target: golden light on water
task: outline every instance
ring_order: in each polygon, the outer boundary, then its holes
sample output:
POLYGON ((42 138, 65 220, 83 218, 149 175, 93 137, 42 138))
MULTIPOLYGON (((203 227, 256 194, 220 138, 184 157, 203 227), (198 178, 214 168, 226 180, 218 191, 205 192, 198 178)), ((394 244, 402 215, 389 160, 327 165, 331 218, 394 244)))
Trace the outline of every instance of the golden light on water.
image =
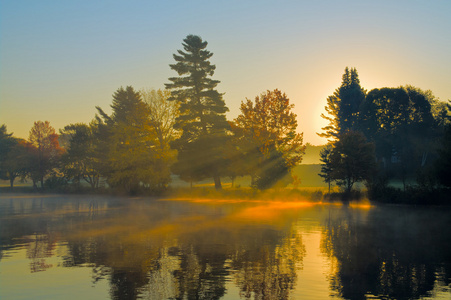
MULTIPOLYGON (((0 297, 15 298, 21 293, 51 296, 80 288, 87 292, 86 299, 95 294, 98 298, 119 297, 120 293, 134 293, 144 298, 155 299, 180 298, 187 293, 216 293, 220 299, 261 298, 265 295, 272 299, 303 299, 350 298, 361 293, 371 298, 378 291, 365 284, 382 278, 381 288, 388 289, 388 284, 402 286, 418 283, 421 278, 410 278, 407 272, 425 269, 424 254, 431 260, 431 245, 446 241, 446 228, 439 225, 442 236, 439 240, 429 238, 426 249, 421 241, 411 240, 416 235, 417 220, 426 218, 421 211, 400 219, 399 208, 374 208, 368 203, 351 204, 327 203, 307 201, 224 199, 174 199, 170 200, 114 199, 108 204, 100 198, 83 201, 59 198, 37 199, 18 198, 0 203, 22 213, 0 218, 3 238, 15 237, 11 241, 14 248, 2 249, 0 280, 0 297), (420 257, 404 246, 406 240, 415 245, 423 255, 420 257), (376 274, 363 272, 370 266, 376 274), (85 209, 93 204, 100 209, 85 209), (30 290, 19 288, 25 283, 30 290), (35 234, 24 234, 31 228, 35 234), (393 263, 399 264, 400 268, 393 268, 393 263), (357 280, 361 289, 353 285, 357 280), (384 243, 386 239, 394 243, 384 243), (404 279, 400 282, 400 273, 404 279)), ((439 211, 433 219, 445 223, 450 218, 439 211)), ((441 278, 442 271, 432 268, 434 278, 441 278)), ((436 279, 433 292, 437 294, 441 285, 436 279)), ((434 233, 437 225, 430 221, 428 229, 434 233)), ((445 289, 443 295, 449 296, 449 291, 445 289)))
POLYGON ((355 208, 364 210, 368 210, 374 207, 374 206, 368 203, 351 203, 348 205, 352 208, 355 208))

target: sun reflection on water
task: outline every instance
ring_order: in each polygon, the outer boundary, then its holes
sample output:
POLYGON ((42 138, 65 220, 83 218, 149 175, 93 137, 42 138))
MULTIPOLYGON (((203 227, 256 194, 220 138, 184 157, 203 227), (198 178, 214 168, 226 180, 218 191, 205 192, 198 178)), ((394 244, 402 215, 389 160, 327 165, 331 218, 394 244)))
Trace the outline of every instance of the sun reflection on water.
MULTIPOLYGON (((445 253, 451 253, 449 246, 449 228, 443 225, 451 222, 449 215, 439 210, 432 215, 434 222, 424 223, 429 216, 423 215, 423 211, 400 211, 373 206, 369 203, 340 204, 305 201, 227 199, 176 199, 155 201, 132 199, 18 198, 0 201, 0 231, 1 237, 0 258, 0 298, 13 298, 19 294, 21 279, 29 280, 29 286, 39 293, 46 294, 45 289, 59 290, 58 286, 83 287, 90 281, 92 294, 99 292, 98 286, 104 289, 101 298, 109 297, 115 299, 131 298, 158 299, 206 298, 237 299, 298 299, 378 297, 382 294, 392 298, 401 289, 409 298, 437 290, 437 284, 447 285, 448 268, 434 269, 435 264, 451 261, 445 253), (417 224, 427 224, 429 233, 435 232, 438 237, 422 236, 425 241, 417 240, 417 234, 425 231, 417 224), (425 279, 432 277, 437 278, 431 286, 425 279), (427 276, 418 277, 418 269, 427 276), (89 275, 79 269, 90 270, 89 275), (43 278, 50 281, 43 284, 43 278)), ((451 295, 448 288, 444 294, 451 295)))

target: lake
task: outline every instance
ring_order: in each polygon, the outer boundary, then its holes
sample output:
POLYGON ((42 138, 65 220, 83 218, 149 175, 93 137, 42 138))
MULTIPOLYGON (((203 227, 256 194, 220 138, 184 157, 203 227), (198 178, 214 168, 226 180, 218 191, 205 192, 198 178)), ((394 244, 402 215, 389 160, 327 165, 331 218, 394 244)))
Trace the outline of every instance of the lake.
POLYGON ((152 199, 97 196, 71 196, 16 194, 2 194, 0 198, 0 299, 330 299, 451 299, 451 208, 433 207, 346 205, 317 203, 279 199, 267 200, 152 199))

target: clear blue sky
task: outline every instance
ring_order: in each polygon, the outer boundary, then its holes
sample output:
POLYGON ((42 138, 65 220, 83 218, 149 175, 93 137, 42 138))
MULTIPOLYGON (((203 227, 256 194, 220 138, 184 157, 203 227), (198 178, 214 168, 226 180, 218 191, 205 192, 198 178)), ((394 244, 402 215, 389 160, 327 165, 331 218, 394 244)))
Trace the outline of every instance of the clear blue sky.
POLYGON ((304 132, 304 141, 316 144, 325 143, 316 134, 325 123, 320 116, 326 103, 326 98, 340 85, 342 72, 346 66, 358 68, 362 86, 368 90, 379 87, 392 87, 410 84, 425 90, 430 89, 441 100, 445 101, 451 98, 451 1, 418 1, 414 0, 380 1, 153 1, 0 1, 0 124, 6 124, 16 136, 26 138, 34 120, 48 120, 57 130, 71 123, 91 121, 97 105, 109 111, 113 93, 120 87, 130 85, 136 88, 164 88, 167 78, 175 75, 168 65, 173 62, 172 54, 182 48, 181 41, 189 34, 197 34, 209 43, 208 49, 214 53, 212 61, 218 68, 213 78, 221 81, 217 89, 225 94, 224 98, 229 109, 228 118, 233 119, 238 115, 240 102, 246 98, 253 98, 264 91, 278 88, 285 92, 295 105, 300 132, 304 132))

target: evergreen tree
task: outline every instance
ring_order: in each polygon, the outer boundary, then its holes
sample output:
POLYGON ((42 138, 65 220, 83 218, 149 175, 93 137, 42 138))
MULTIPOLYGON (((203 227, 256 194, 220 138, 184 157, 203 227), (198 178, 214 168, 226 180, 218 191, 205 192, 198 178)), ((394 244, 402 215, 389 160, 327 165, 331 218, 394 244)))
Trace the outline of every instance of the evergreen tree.
POLYGON ((178 161, 173 170, 186 180, 195 180, 210 177, 214 178, 216 190, 221 188, 220 176, 224 174, 226 166, 223 150, 227 139, 227 132, 229 125, 226 120, 225 114, 228 110, 222 98, 222 94, 215 89, 219 82, 210 78, 214 73, 215 67, 209 60, 213 54, 206 49, 207 43, 198 36, 188 35, 182 44, 185 51, 178 50, 178 54, 173 54, 176 64, 170 64, 171 69, 177 72, 179 76, 168 78, 172 83, 166 84, 166 88, 171 90, 171 96, 169 100, 177 101, 180 105, 180 115, 176 120, 174 127, 181 132, 181 136, 172 143, 172 147, 178 150, 178 161))
POLYGON ((97 108, 101 117, 97 117, 97 124, 94 126, 98 140, 97 145, 97 151, 103 152, 103 157, 98 156, 102 163, 101 172, 108 178, 108 182, 111 186, 123 188, 127 193, 134 193, 144 188, 149 190, 162 189, 169 183, 170 177, 169 166, 171 159, 169 153, 160 147, 158 136, 150 118, 149 106, 143 102, 139 93, 129 86, 125 89, 121 88, 113 95, 112 107, 113 113, 109 117, 102 109, 97 108))
POLYGON ((321 167, 321 173, 317 175, 323 178, 324 182, 328 183, 329 191, 330 194, 331 184, 333 180, 332 173, 333 175, 333 168, 331 159, 332 151, 333 149, 331 144, 328 144, 326 147, 321 150, 320 155, 320 161, 322 162, 321 167))
POLYGON ((358 130, 359 114, 359 109, 362 102, 364 101, 366 92, 360 85, 360 82, 356 68, 351 68, 348 76, 349 78, 349 84, 340 88, 340 98, 341 100, 339 117, 340 127, 340 134, 348 130, 358 130))
POLYGON ((355 182, 368 181, 374 174, 376 170, 376 162, 374 152, 374 144, 367 141, 365 137, 362 133, 355 131, 347 131, 338 137, 338 139, 334 144, 330 154, 331 178, 349 195, 355 182))
POLYGON ((358 130, 359 113, 360 105, 364 100, 366 91, 360 86, 360 82, 356 68, 350 68, 346 67, 342 79, 342 83, 340 87, 335 90, 334 94, 327 98, 327 105, 325 108, 328 116, 323 114, 320 116, 329 121, 329 125, 323 128, 323 133, 318 134, 318 136, 337 139, 336 138, 341 134, 349 130, 358 130))
POLYGON ((0 126, 0 179, 7 179, 7 174, 6 167, 5 169, 4 165, 6 162, 6 158, 8 153, 9 153, 16 143, 15 139, 12 137, 12 133, 7 133, 7 128, 5 124, 4 124, 0 126))

